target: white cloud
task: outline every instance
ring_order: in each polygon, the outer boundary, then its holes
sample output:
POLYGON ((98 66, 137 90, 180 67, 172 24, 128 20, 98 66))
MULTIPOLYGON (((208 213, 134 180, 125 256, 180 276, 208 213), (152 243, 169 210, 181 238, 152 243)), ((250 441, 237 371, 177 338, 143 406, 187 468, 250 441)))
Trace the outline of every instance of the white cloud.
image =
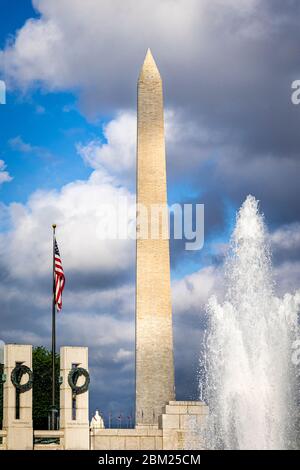
POLYGON ((275 259, 277 262, 274 267, 274 275, 276 282, 276 291, 279 295, 283 295, 287 292, 292 292, 299 290, 300 282, 300 261, 299 257, 300 251, 300 223, 296 222, 286 225, 280 226, 269 234, 271 246, 275 259))
POLYGON ((276 283, 276 296, 282 296, 286 293, 293 293, 299 290, 300 282, 300 261, 285 261, 274 268, 274 276, 276 283))
POLYGON ((9 139, 8 143, 10 147, 13 151, 19 152, 25 154, 30 154, 37 157, 45 159, 52 160, 55 158, 54 156, 48 149, 41 146, 37 146, 30 143, 24 141, 21 136, 16 136, 16 137, 9 139))
POLYGON ((12 343, 26 344, 39 345, 43 344, 43 340, 44 340, 43 336, 35 333, 31 331, 21 330, 16 329, 6 330, 5 329, 1 331, 1 336, 7 338, 11 338, 12 343))
MULTIPOLYGON (((151 46, 167 85, 165 102, 177 108, 166 112, 167 154, 172 160, 169 176, 176 166, 182 182, 187 168, 198 178, 197 169, 205 159, 213 163, 216 154, 230 154, 236 131, 231 113, 239 119, 243 102, 247 109, 246 117, 251 121, 249 93, 261 89, 255 86, 260 76, 265 84, 276 74, 265 74, 266 57, 273 57, 256 39, 268 33, 272 18, 266 18, 261 10, 256 15, 258 2, 254 0, 202 0, 126 0, 103 1, 91 0, 33 0, 42 17, 27 22, 0 54, 0 69, 4 69, 9 86, 16 86, 25 90, 39 84, 48 91, 75 90, 81 97, 84 109, 110 115, 114 105, 119 109, 133 108, 137 74, 147 47, 151 46), (184 116, 178 112, 179 106, 195 106, 202 115, 222 116, 224 105, 221 95, 230 102, 221 126, 184 116), (228 145, 226 125, 234 127, 228 145)), ((119 363, 133 364, 134 320, 134 283, 130 277, 134 269, 134 242, 106 241, 97 239, 97 224, 101 223, 100 204, 117 200, 120 195, 134 201, 134 193, 126 188, 127 178, 134 177, 135 155, 135 113, 125 111, 118 114, 104 129, 105 142, 96 140, 79 146, 77 151, 94 171, 88 181, 76 181, 56 191, 36 191, 25 204, 12 204, 8 207, 0 207, 0 215, 10 231, 0 234, 1 290, 2 305, 1 309, 2 331, 12 341, 46 344, 49 340, 51 292, 51 222, 58 223, 57 235, 67 279, 64 295, 64 309, 58 320, 60 341, 66 344, 84 344, 89 345, 95 386, 111 395, 111 389, 126 390, 128 377, 120 374, 119 363)), ((220 269, 209 266, 172 283, 174 319, 181 370, 192 376, 191 356, 196 354, 202 338, 194 317, 199 315, 199 323, 210 294, 222 295, 223 278, 220 269), (186 348, 186 337, 191 347, 186 348)), ((274 269, 283 290, 289 290, 300 278, 298 263, 286 262, 274 269)), ((261 164, 255 173, 255 157, 241 164, 233 158, 233 167, 256 179, 262 178, 264 188, 267 180, 261 164)), ((274 246, 298 247, 298 234, 289 230, 273 235, 274 246)), ((244 178, 230 174, 230 162, 225 157, 217 182, 228 181, 234 189, 237 181, 244 187, 244 178)), ((16 150, 28 153, 39 149, 17 137, 11 143, 16 150)), ((0 183, 12 179, 0 161, 0 183)), ((198 187, 201 192, 207 183, 198 179, 198 187)), ((257 102, 253 99, 256 116, 258 103, 262 101, 258 93, 257 102)), ((280 181, 275 187, 281 187, 283 174, 280 170, 280 181)), ((275 61, 276 71, 283 68, 275 61)), ((214 176, 211 169, 209 174, 212 184, 214 176)), ((270 39, 265 45, 274 45, 270 39)), ((251 134, 251 142, 257 142, 251 134)))
MULTIPOLYGON (((76 313, 81 311, 94 312, 112 312, 113 315, 122 318, 126 318, 134 311, 135 287, 133 283, 129 283, 125 276, 120 282, 121 285, 115 285, 111 282, 106 284, 104 289, 99 285, 98 289, 96 285, 85 285, 83 290, 69 291, 66 289, 64 294, 65 304, 71 311, 76 313)), ((128 277, 130 277, 130 271, 131 267, 129 265, 128 270, 128 277)), ((132 266, 134 263, 134 253, 132 253, 132 266)), ((99 273, 101 277, 101 266, 99 266, 99 273)), ((91 275, 96 274, 91 271, 91 275)), ((77 280, 80 284, 80 279, 77 280)))
POLYGON ((288 225, 281 226, 274 231, 270 235, 270 239, 272 246, 274 250, 298 250, 300 247, 300 222, 296 222, 288 225))
POLYGON ((17 278, 22 278, 26 281, 28 270, 28 260, 30 260, 31 268, 35 270, 35 277, 46 276, 51 266, 51 224, 55 222, 57 226, 57 236, 61 250, 66 272, 71 271, 80 273, 83 278, 91 273, 102 273, 107 276, 124 272, 133 265, 134 243, 127 240, 100 240, 96 232, 102 224, 104 216, 101 205, 109 203, 113 205, 118 203, 119 198, 125 198, 132 204, 134 200, 134 195, 107 174, 95 171, 87 181, 76 181, 65 186, 59 191, 37 191, 33 193, 26 204, 12 203, 9 207, 10 230, 0 234, 0 248, 2 252, 2 262, 9 266, 11 275, 17 278))
MULTIPOLYGON (((109 387, 121 387, 126 397, 133 386, 134 374, 134 281, 131 277, 134 272, 135 254, 135 243, 130 241, 102 240, 97 239, 97 227, 101 220, 100 204, 117 201, 118 197, 125 197, 133 203, 136 197, 122 182, 125 172, 134 175, 135 157, 135 120, 133 115, 126 112, 119 115, 105 127, 106 144, 98 143, 91 164, 94 170, 88 180, 73 182, 56 191, 35 191, 24 205, 15 203, 3 208, 8 231, 0 233, 1 272, 3 277, 0 289, 1 295, 5 300, 2 307, 3 334, 6 340, 48 345, 50 340, 49 319, 51 299, 50 295, 51 257, 51 222, 57 222, 57 236, 67 280, 64 296, 64 309, 57 319, 60 344, 89 345, 91 368, 94 379, 94 389, 105 393, 109 381, 109 387), (114 374, 114 368, 118 367, 118 375, 114 374), (120 160, 120 173, 116 170, 120 160), (34 276, 27 272, 30 261, 30 271, 34 276)), ((200 314, 207 298, 216 283, 217 272, 212 268, 208 268, 173 283, 174 313, 187 313, 179 330, 193 338, 193 346, 199 342, 199 330, 192 332, 188 320, 189 314, 200 314)), ((171 113, 167 117, 169 142, 177 142, 176 129, 180 124, 176 116, 171 113)), ((17 137, 11 144, 17 151, 31 152, 31 145, 17 137)), ((194 348, 182 357, 180 362, 189 361, 194 348)))
POLYGON ((3 64, 9 77, 15 80, 21 86, 29 85, 34 80, 38 80, 47 83, 50 88, 58 85, 57 79, 61 81, 63 74, 63 63, 58 64, 61 59, 61 54, 57 51, 63 39, 61 32, 57 24, 50 19, 48 20, 43 19, 39 20, 29 19, 21 29, 17 33, 16 40, 13 45, 9 45, 7 50, 0 57, 3 61, 3 64))
POLYGON ((136 115, 132 112, 120 112, 116 117, 103 126, 103 134, 106 142, 96 140, 90 141, 87 145, 77 144, 77 150, 85 162, 94 169, 105 169, 114 174, 118 175, 119 178, 124 176, 124 172, 133 174, 135 168, 136 156, 136 115))
POLYGON ((13 179, 10 175, 8 171, 6 171, 6 165, 4 161, 2 160, 0 160, 0 186, 2 183, 9 182, 13 179))
POLYGON ((186 314, 186 312, 191 312, 194 314, 198 314, 200 318, 205 308, 209 298, 213 294, 222 295, 222 273, 219 268, 213 266, 209 266, 186 276, 179 280, 174 281, 172 285, 172 292, 174 311, 177 314, 186 314))
MULTIPOLYGON (((224 279, 223 265, 218 266, 211 266, 207 266, 172 283, 173 310, 175 315, 181 315, 192 314, 198 316, 200 320, 206 308, 207 302, 212 295, 216 295, 220 302, 224 295, 224 279)), ((294 223, 285 226, 281 226, 269 234, 272 250, 275 256, 279 252, 287 250, 291 252, 291 259, 284 258, 278 263, 273 266, 273 273, 276 284, 276 295, 281 296, 289 292, 293 292, 299 289, 300 281, 300 263, 299 258, 300 236, 300 223, 294 223)), ((221 249, 223 255, 228 253, 228 245, 221 245, 221 249)), ((218 245, 216 250, 220 250, 218 245)))
MULTIPOLYGON (((77 143, 77 150, 84 162, 94 169, 108 172, 117 176, 119 180, 126 184, 135 182, 136 152, 136 113, 132 111, 119 111, 115 117, 103 126, 103 139, 92 140, 85 144, 81 143, 77 143)), ((200 165, 201 161, 206 160, 210 154, 206 149, 213 144, 217 145, 221 143, 221 135, 217 131, 211 132, 203 125, 201 126, 192 120, 187 118, 181 109, 167 109, 165 112, 165 127, 167 159, 170 163, 171 171, 177 171, 182 177, 182 173, 191 171, 196 165, 200 165), (187 154, 189 158, 183 158, 187 154)))
MULTIPOLYGON (((91 371, 93 378, 91 400, 95 400, 97 388, 104 392, 107 408, 111 393, 105 390, 105 384, 109 382, 109 390, 119 384, 122 390, 118 394, 121 404, 127 399, 133 384, 134 318, 134 286, 131 279, 135 261, 135 246, 133 241, 121 240, 100 240, 96 232, 102 221, 101 204, 116 204, 119 198, 126 198, 132 205, 136 196, 122 184, 119 179, 100 169, 95 169, 87 180, 73 182, 56 191, 35 191, 25 204, 13 203, 8 206, 0 204, 0 213, 2 225, 0 235, 0 293, 3 300, 1 310, 1 337, 6 341, 50 346, 51 279, 52 261, 52 222, 57 223, 57 236, 66 277, 66 285, 63 297, 63 312, 57 316, 57 344, 88 345, 90 354, 91 371), (121 368, 116 377, 114 370, 120 362, 121 368)), ((31 144, 26 144, 20 137, 10 143, 17 149, 26 153, 31 152, 31 144)))
MULTIPOLYGON (((256 37, 264 33, 259 15, 254 15, 258 2, 254 0, 240 0, 239 2, 220 0, 212 2, 208 0, 164 0, 127 0, 125 5, 123 0, 116 0, 109 2, 94 0, 73 0, 71 5, 70 0, 33 0, 34 6, 40 13, 39 19, 29 19, 17 33, 15 40, 9 43, 0 55, 0 63, 5 70, 7 80, 24 89, 38 83, 50 90, 76 89, 83 93, 85 102, 90 109, 121 97, 124 103, 128 103, 128 95, 132 96, 136 76, 147 47, 152 47, 165 64, 172 63, 176 72, 198 76, 198 66, 210 65, 217 66, 214 62, 214 50, 218 47, 219 34, 223 35, 223 44, 233 43, 236 37, 256 37), (234 35, 229 35, 224 27, 225 21, 234 23, 234 35)), ((239 43, 234 49, 235 58, 238 54, 243 58, 243 45, 239 43)))
POLYGON ((105 349, 113 345, 119 346, 118 345, 126 343, 133 343, 134 339, 134 326, 133 321, 134 315, 132 312, 132 319, 121 320, 110 315, 97 315, 89 314, 87 318, 84 311, 79 314, 71 314, 65 315, 61 314, 59 321, 65 337, 69 335, 71 339, 79 344, 86 345, 92 348, 96 347, 105 352, 105 349))
POLYGON ((33 151, 33 147, 31 144, 24 142, 20 135, 10 139, 8 143, 13 150, 19 151, 22 153, 30 153, 33 151))
MULTIPOLYGON (((157 3, 154 9, 152 2, 142 0, 138 3, 131 0, 127 3, 127 8, 122 8, 121 1, 109 2, 99 2, 95 0, 73 0, 71 6, 69 0, 35 0, 34 4, 41 14, 41 18, 28 20, 18 32, 14 43, 9 45, 4 52, 2 58, 8 76, 20 85, 25 87, 29 86, 35 81, 39 81, 51 89, 65 89, 79 86, 97 88, 96 80, 100 82, 105 68, 100 57, 106 57, 110 43, 124 52, 123 48, 134 30, 137 37, 143 38, 145 34, 145 24, 140 18, 146 19, 146 30, 150 29, 159 36, 166 36, 167 31, 176 27, 177 35, 188 31, 192 21, 191 7, 195 5, 195 0, 182 1, 157 3), (131 18, 128 22, 128 10, 131 10, 131 18), (168 17, 168 22, 163 25, 165 17, 168 17)), ((120 73, 128 58, 126 54, 110 54, 111 67, 120 73)), ((138 48, 138 42, 130 41, 132 48, 135 44, 138 48)), ((165 41, 169 42, 171 38, 165 37, 165 41)), ((141 52, 145 52, 145 46, 141 52)))
POLYGON ((126 350, 122 348, 120 348, 117 352, 114 357, 114 362, 119 363, 125 362, 129 359, 131 360, 133 357, 133 351, 131 350, 126 350))

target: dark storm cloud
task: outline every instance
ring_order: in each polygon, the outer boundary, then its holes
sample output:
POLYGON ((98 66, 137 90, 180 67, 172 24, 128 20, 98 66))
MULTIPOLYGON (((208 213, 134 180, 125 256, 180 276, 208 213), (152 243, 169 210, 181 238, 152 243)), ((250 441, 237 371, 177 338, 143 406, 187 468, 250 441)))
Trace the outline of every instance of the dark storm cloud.
POLYGON ((212 130, 225 130, 232 145, 240 145, 247 148, 249 153, 271 153, 286 157, 296 157, 299 152, 300 136, 299 132, 300 112, 291 102, 291 82, 299 77, 300 69, 299 49, 300 35, 298 24, 300 18, 299 5, 295 2, 276 2, 276 9, 274 1, 257 1, 257 6, 250 15, 239 22, 239 13, 223 7, 225 14, 219 22, 213 21, 214 2, 211 2, 209 19, 213 20, 208 27, 207 42, 204 46, 205 52, 195 52, 193 59, 189 56, 189 63, 183 68, 177 63, 173 65, 174 71, 170 74, 162 59, 162 65, 168 102, 185 107, 194 115, 196 120, 200 119, 212 130))
MULTIPOLYGON (((186 107, 193 119, 212 134, 219 132, 219 137, 207 147, 200 140, 191 153, 192 170, 188 179, 203 192, 201 199, 208 205, 206 213, 214 218, 219 227, 225 223, 220 210, 223 198, 229 198, 238 208, 248 194, 253 194, 262 201, 262 208, 270 224, 289 223, 299 219, 299 190, 300 108, 291 103, 291 82, 300 76, 300 61, 299 57, 300 31, 298 25, 300 18, 298 2, 271 2, 260 2, 254 16, 248 18, 249 24, 242 23, 237 26, 235 17, 225 16, 222 29, 207 47, 211 52, 209 60, 202 64, 196 54, 190 69, 184 67, 185 75, 183 79, 180 73, 165 73, 165 83, 170 103, 186 107), (257 31, 245 36, 238 35, 251 23, 256 25, 257 31), (198 164, 195 154, 198 149, 198 164)), ((213 221, 207 217, 206 226, 209 232, 213 221)), ((185 165, 189 165, 188 158, 181 158, 185 165)))
POLYGON ((134 269, 127 269, 123 271, 122 270, 115 272, 108 271, 108 272, 103 271, 101 272, 96 271, 83 273, 79 270, 74 270, 68 273, 69 280, 68 287, 71 291, 77 291, 84 290, 82 291, 96 290, 94 289, 101 290, 113 289, 125 283, 132 282, 134 279, 134 269))
MULTIPOLYGON (((200 252, 186 253, 183 242, 171 242, 171 259, 173 270, 192 261, 196 270, 203 264, 219 265, 223 259, 222 253, 211 253, 209 243, 215 235, 226 237, 229 222, 225 205, 237 210, 249 192, 261 200, 261 207, 273 233, 280 229, 280 224, 295 224, 300 220, 299 193, 300 106, 291 104, 291 82, 300 78, 300 2, 291 0, 203 1, 186 0, 174 2, 133 1, 134 8, 125 11, 119 2, 74 2, 63 0, 36 0, 47 35, 40 36, 32 21, 26 26, 16 49, 13 45, 0 58, 0 65, 5 66, 8 82, 26 89, 39 83, 47 91, 74 90, 78 93, 82 112, 89 116, 111 114, 121 109, 134 109, 136 105, 136 80, 147 46, 151 47, 163 77, 166 107, 175 113, 176 133, 167 142, 169 202, 205 203, 205 248, 200 252), (78 36, 78 24, 82 25, 82 35, 78 36), (36 58, 36 44, 42 45, 36 58), (24 45, 27 54, 18 54, 24 45), (113 52, 107 55, 108 46, 113 52)), ((68 275, 68 292, 64 298, 66 309, 60 318, 59 343, 89 345, 92 377, 91 392, 91 409, 98 407, 107 414, 109 410, 131 412, 134 393, 134 288, 127 285, 134 280, 133 263, 117 263, 110 269, 87 266, 83 269, 70 268, 68 275)), ((23 277, 8 278, 10 265, 8 261, 0 267, 0 278, 2 287, 1 328, 5 340, 50 345, 49 306, 46 299, 50 281, 43 274, 36 277, 35 291, 30 291, 23 277)), ((177 399, 198 398, 197 381, 198 358, 203 344, 204 316, 204 303, 211 290, 200 299, 190 302, 196 290, 203 291, 203 278, 189 288, 189 278, 180 314, 176 300, 174 310, 174 333, 177 399)), ((299 243, 289 244, 292 228, 288 229, 273 239, 275 273, 285 290, 300 284, 299 243)), ((113 261, 119 256, 114 252, 113 261)))
POLYGON ((199 360, 201 351, 203 347, 203 339, 204 329, 200 321, 202 316, 200 312, 193 319, 192 325, 184 319, 180 318, 177 316, 174 317, 174 330, 175 362, 176 396, 178 400, 199 400, 199 377, 198 373, 199 369, 199 360), (186 343, 188 337, 189 348, 186 348, 186 343))
POLYGON ((76 3, 71 10, 67 1, 35 0, 36 8, 40 10, 42 19, 25 27, 16 44, 7 49, 2 58, 8 80, 18 86, 29 87, 37 83, 50 90, 74 89, 80 96, 83 111, 89 114, 102 114, 136 106, 136 83, 139 70, 147 47, 151 47, 160 69, 164 84, 166 107, 174 110, 182 122, 176 143, 168 147, 169 188, 177 184, 195 187, 209 206, 207 227, 210 231, 210 222, 218 229, 224 226, 221 200, 228 197, 237 207, 249 192, 262 199, 270 216, 270 223, 287 223, 299 219, 299 213, 295 203, 298 193, 294 180, 298 170, 300 139, 300 107, 291 104, 291 82, 300 78, 300 60, 299 56, 300 30, 298 26, 300 18, 299 4, 294 1, 281 2, 276 0, 211 1, 179 0, 173 2, 127 1, 135 7, 124 12, 118 0, 108 4, 90 1, 83 17, 80 3, 76 3), (83 33, 78 43, 76 64, 65 43, 77 43, 77 22, 81 22, 83 33), (43 20, 53 34, 47 43, 34 25, 43 20), (30 49, 33 39, 45 45, 44 55, 35 56, 35 48, 30 49), (92 35, 93 28, 104 17, 112 19, 92 35), (45 68, 47 53, 51 55, 56 50, 51 69, 45 68), (114 44, 116 53, 107 56, 105 44, 114 44), (29 52, 25 57, 22 53, 22 40, 29 52), (53 23, 61 35, 52 31, 53 23), (97 60, 105 55, 105 61, 97 60), (279 182, 281 170, 284 176, 279 182))
POLYGON ((293 263, 297 264, 300 260, 300 223, 295 223, 284 226, 284 225, 280 227, 270 234, 270 243, 273 255, 273 262, 277 267, 284 263, 293 263))

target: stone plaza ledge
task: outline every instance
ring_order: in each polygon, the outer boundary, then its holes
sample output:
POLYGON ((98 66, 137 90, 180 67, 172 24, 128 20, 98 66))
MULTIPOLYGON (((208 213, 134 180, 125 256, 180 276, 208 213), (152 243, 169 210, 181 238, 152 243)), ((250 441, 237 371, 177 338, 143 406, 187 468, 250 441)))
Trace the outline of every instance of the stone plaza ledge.
POLYGON ((203 432, 206 422, 208 414, 208 408, 205 403, 198 401, 170 401, 163 409, 162 415, 159 416, 158 425, 139 425, 133 429, 120 428, 116 429, 92 429, 90 433, 90 446, 91 450, 182 450, 180 449, 202 450, 205 448, 203 440, 203 432))

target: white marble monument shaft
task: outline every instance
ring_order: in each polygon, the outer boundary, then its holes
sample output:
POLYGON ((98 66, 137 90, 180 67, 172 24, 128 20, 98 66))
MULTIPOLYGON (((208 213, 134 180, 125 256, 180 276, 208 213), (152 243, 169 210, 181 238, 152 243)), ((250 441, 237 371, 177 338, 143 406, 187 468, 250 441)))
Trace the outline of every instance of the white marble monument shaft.
MULTIPOLYGON (((151 239, 150 234, 143 239, 138 237, 136 248, 136 398, 136 425, 143 425, 157 424, 157 418, 162 412, 162 407, 169 401, 175 399, 174 380, 173 345, 170 276, 169 239, 164 238, 161 225, 157 239, 151 239)), ((138 81, 137 137, 137 233, 139 233, 139 222, 142 222, 142 209, 140 205, 147 209, 149 214, 154 204, 167 208, 166 167, 164 129, 162 80, 150 50, 148 50, 138 81)))

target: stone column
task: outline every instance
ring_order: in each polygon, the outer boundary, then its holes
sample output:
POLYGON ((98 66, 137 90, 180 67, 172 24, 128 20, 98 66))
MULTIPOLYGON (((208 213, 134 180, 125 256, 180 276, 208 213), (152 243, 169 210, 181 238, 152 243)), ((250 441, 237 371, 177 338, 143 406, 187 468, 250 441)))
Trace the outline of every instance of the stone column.
MULTIPOLYGON (((60 428, 64 433, 64 449, 75 450, 88 450, 90 447, 89 424, 89 411, 88 392, 76 396, 76 416, 74 415, 73 408, 72 390, 68 382, 68 374, 75 365, 88 370, 88 348, 84 347, 75 347, 65 346, 60 348, 60 375, 63 381, 60 388, 60 428)), ((84 378, 80 377, 77 384, 78 386, 82 385, 84 378)))
MULTIPOLYGON (((7 450, 33 450, 33 435, 32 412, 32 389, 23 393, 19 393, 19 419, 16 414, 16 389, 11 380, 11 376, 12 370, 16 367, 17 363, 28 366, 32 371, 32 345, 26 345, 6 344, 4 352, 4 372, 6 376, 6 381, 3 388, 3 429, 7 432, 6 441, 7 450)), ((28 375, 23 375, 21 383, 26 383, 28 379, 28 375)))
POLYGON ((166 236, 167 223, 165 218, 167 207, 166 169, 164 127, 162 80, 150 50, 148 50, 138 81, 137 136, 137 240, 136 267, 136 425, 148 425, 157 424, 158 418, 167 402, 174 399, 174 374, 170 275, 169 240, 166 236), (152 232, 153 227, 158 227, 158 231, 152 232))
POLYGON ((205 449, 205 444, 204 437, 209 412, 208 407, 204 402, 196 401, 170 401, 164 408, 163 413, 159 418, 159 429, 162 429, 163 433, 163 439, 162 450, 181 450, 188 449, 190 450, 205 449))

